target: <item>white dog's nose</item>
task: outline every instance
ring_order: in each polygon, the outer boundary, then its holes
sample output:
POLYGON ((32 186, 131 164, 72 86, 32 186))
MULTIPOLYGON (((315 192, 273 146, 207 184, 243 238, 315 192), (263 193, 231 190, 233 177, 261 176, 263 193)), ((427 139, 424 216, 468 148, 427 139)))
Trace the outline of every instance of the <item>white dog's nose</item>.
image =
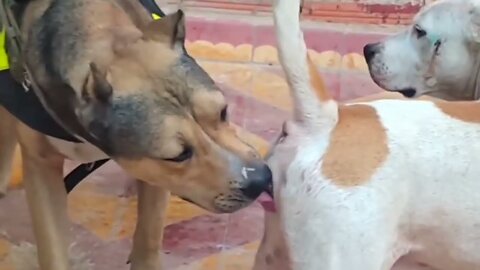
POLYGON ((365 45, 363 49, 364 56, 366 60, 366 61, 368 64, 378 51, 379 43, 370 43, 366 45, 365 45))

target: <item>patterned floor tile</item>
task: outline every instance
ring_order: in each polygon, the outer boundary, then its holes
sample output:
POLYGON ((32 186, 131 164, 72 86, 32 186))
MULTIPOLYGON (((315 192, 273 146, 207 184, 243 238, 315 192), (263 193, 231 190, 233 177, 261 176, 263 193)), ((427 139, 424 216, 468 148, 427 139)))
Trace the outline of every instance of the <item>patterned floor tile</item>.
MULTIPOLYGON (((191 219, 198 216, 209 214, 204 210, 187 202, 182 200, 177 197, 172 196, 171 200, 169 202, 168 208, 166 216, 166 225, 174 224, 182 221, 191 219)), ((126 200, 126 209, 119 218, 120 219, 121 227, 116 236, 119 239, 128 238, 133 236, 134 231, 137 218, 137 200, 135 196, 126 200)))
POLYGON ((96 234, 96 236, 103 240, 111 239, 113 231, 117 219, 118 211, 122 211, 120 207, 121 202, 118 197, 91 192, 84 192, 83 190, 78 192, 72 192, 69 196, 69 215, 72 221, 77 224, 80 224, 92 232, 96 234))
POLYGON ((190 264, 181 266, 174 270, 244 270, 251 269, 254 263, 254 258, 259 245, 259 241, 255 241, 232 249, 227 249, 220 253, 212 255, 190 264))
POLYGON ((285 120, 289 118, 289 114, 285 111, 266 103, 260 102, 252 103, 254 102, 247 102, 247 110, 245 114, 244 127, 251 132, 261 137, 267 141, 272 142, 279 134, 282 125, 285 120))
POLYGON ((1 260, 6 257, 9 252, 10 247, 10 243, 7 240, 0 238, 0 260, 1 260))
POLYGON ((278 66, 260 66, 256 68, 256 72, 254 73, 252 95, 257 99, 265 103, 270 104, 276 107, 286 111, 290 110, 292 106, 292 102, 290 97, 289 88, 287 83, 283 75, 283 70, 278 66))

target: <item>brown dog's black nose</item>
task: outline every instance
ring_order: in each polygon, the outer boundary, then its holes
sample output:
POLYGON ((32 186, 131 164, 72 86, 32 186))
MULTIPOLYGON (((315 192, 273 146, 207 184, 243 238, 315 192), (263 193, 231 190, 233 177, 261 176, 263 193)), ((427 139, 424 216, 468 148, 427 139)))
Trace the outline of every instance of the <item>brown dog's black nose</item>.
POLYGON ((366 45, 365 45, 363 49, 364 58, 365 58, 367 63, 369 63, 373 58, 377 52, 378 51, 379 43, 370 43, 366 45))
POLYGON ((270 169, 266 164, 257 162, 259 163, 250 164, 250 165, 243 168, 242 174, 246 181, 246 185, 241 189, 242 193, 247 197, 251 199, 255 199, 259 197, 263 192, 267 192, 272 197, 273 190, 272 173, 270 169))

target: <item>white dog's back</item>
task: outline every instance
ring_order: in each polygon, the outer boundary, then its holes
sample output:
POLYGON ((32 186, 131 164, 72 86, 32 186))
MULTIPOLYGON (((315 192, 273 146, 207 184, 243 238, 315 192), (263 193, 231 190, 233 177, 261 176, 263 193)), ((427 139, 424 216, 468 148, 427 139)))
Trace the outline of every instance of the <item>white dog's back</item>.
POLYGON ((300 0, 276 0, 275 15, 280 58, 290 85, 295 108, 295 120, 287 124, 269 162, 273 172, 277 213, 268 213, 264 240, 257 256, 255 269, 336 270, 388 270, 404 254, 412 261, 440 270, 465 270, 480 269, 480 206, 480 165, 480 103, 453 103, 426 101, 385 100, 358 104, 340 105, 331 99, 307 56, 297 12, 300 0))
MULTIPOLYGON (((388 138, 388 154, 372 176, 365 178, 357 178, 358 182, 345 183, 340 173, 336 179, 327 178, 322 170, 327 147, 323 147, 328 139, 323 135, 310 137, 305 133, 304 143, 297 143, 295 156, 288 166, 276 164, 285 148, 281 145, 277 146, 279 151, 270 159, 276 175, 286 168, 285 185, 275 182, 278 187, 277 200, 280 224, 269 224, 266 234, 277 232, 277 236, 268 237, 282 243, 282 232, 286 234, 287 249, 295 269, 315 269, 327 263, 332 265, 322 269, 389 269, 396 260, 408 253, 416 262, 423 263, 442 270, 463 270, 480 269, 480 225, 480 198, 479 193, 480 157, 474 153, 480 153, 480 125, 446 117, 443 111, 430 101, 403 101, 387 100, 369 103, 375 110, 388 138), (364 258, 377 258, 367 262, 364 258), (461 129, 451 130, 461 125, 461 129)), ((352 155, 361 160, 345 166, 366 166, 371 153, 365 152, 363 157, 355 150, 344 149, 342 155, 352 155)), ((371 133, 359 134, 355 136, 371 136, 377 131, 372 129, 371 133)), ((338 162, 344 162, 350 158, 339 156, 338 162)), ((343 168, 348 175, 348 168, 343 168)))
POLYGON ((389 205, 386 213, 398 215, 386 224, 394 224, 398 237, 397 242, 404 248, 408 248, 414 258, 437 269, 455 270, 480 269, 480 198, 479 194, 480 184, 480 158, 478 154, 480 150, 480 110, 476 109, 478 117, 467 119, 461 111, 453 112, 451 103, 422 101, 390 101, 385 100, 370 103, 376 110, 386 131, 388 138, 389 156, 385 163, 372 178, 370 185, 375 186, 378 194, 386 193, 393 197, 386 197, 379 203, 389 205))

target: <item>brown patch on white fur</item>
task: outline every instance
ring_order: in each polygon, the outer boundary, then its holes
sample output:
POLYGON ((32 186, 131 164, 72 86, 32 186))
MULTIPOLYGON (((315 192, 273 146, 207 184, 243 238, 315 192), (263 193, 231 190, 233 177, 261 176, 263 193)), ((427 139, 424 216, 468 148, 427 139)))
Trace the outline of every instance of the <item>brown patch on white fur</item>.
POLYGON ((480 103, 476 102, 463 101, 461 102, 436 102, 435 105, 444 113, 451 117, 461 121, 473 123, 480 123, 480 103))
POLYGON ((331 96, 328 91, 323 79, 319 74, 317 70, 315 65, 308 54, 307 55, 308 68, 309 70, 310 84, 315 92, 318 98, 321 102, 325 102, 326 101, 331 100, 331 96))
POLYGON ((386 132, 380 121, 374 108, 370 106, 357 104, 358 105, 343 106, 339 107, 339 120, 331 135, 330 144, 323 159, 322 166, 322 172, 324 176, 330 179, 336 184, 340 186, 353 186, 360 185, 368 181, 376 170, 385 160, 389 152, 386 132))

